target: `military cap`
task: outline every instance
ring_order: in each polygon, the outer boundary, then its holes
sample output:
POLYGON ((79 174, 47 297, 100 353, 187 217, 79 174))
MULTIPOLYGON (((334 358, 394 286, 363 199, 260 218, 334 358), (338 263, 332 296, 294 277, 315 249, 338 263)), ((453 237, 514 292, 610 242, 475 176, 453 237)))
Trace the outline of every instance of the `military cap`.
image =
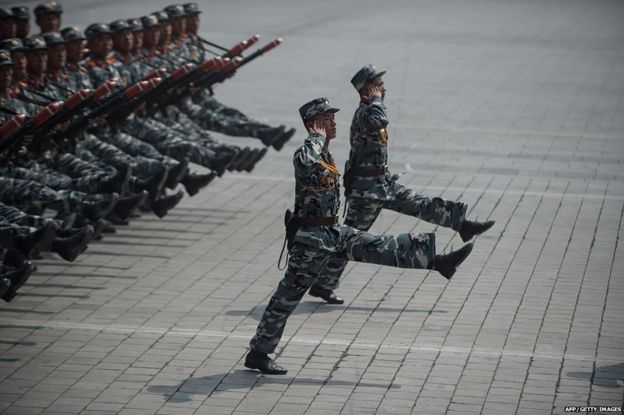
POLYGON ((0 20, 11 19, 15 17, 11 11, 7 9, 4 8, 0 8, 0 20))
POLYGON ((108 34, 112 33, 108 25, 103 23, 94 23, 87 27, 85 31, 85 34, 88 40, 99 36, 101 35, 108 34))
POLYGON ((17 51, 22 51, 24 50, 24 46, 22 40, 18 38, 13 38, 9 39, 6 39, 0 42, 0 49, 6 50, 10 52, 17 51))
POLYGON ((158 19, 155 15, 149 15, 141 17, 141 22, 145 30, 149 27, 158 26, 160 23, 158 19))
POLYGON ((322 114, 327 113, 335 113, 339 111, 339 109, 331 107, 329 102, 327 98, 321 97, 310 101, 300 107, 299 112, 301 117, 304 122, 306 122, 315 117, 322 114))
POLYGON ((155 16, 158 19, 159 23, 164 23, 170 20, 168 13, 164 11, 158 11, 151 14, 155 16))
POLYGON ((179 4, 175 5, 173 5, 167 6, 164 10, 168 15, 170 18, 183 17, 187 14, 183 6, 179 4))
POLYGON ((74 41, 79 40, 86 40, 86 38, 83 33, 78 27, 72 26, 71 27, 67 27, 62 29, 61 32, 60 32, 66 42, 74 41))
POLYGON ((24 46, 24 50, 27 51, 44 50, 48 47, 43 37, 38 35, 25 38, 23 42, 24 46))
POLYGON ((123 19, 119 19, 114 21, 109 24, 109 28, 112 33, 116 33, 125 30, 130 30, 130 26, 127 21, 127 20, 123 19))
POLYGON ((41 35, 41 36, 44 40, 47 46, 50 47, 56 44, 63 44, 66 42, 61 33, 57 32, 48 32, 41 35))
POLYGON ((5 66, 12 65, 13 63, 9 51, 4 50, 0 50, 0 66, 5 66))
POLYGON ((358 92, 365 86, 365 84, 373 79, 384 75, 387 71, 377 71, 374 65, 370 64, 364 66, 355 74, 351 80, 352 84, 358 92))
POLYGON ((193 2, 188 2, 190 3, 185 3, 183 6, 185 11, 187 15, 193 14, 197 14, 202 13, 198 8, 198 7, 197 3, 193 2))
POLYGON ((25 20, 29 20, 30 17, 29 12, 29 8, 25 6, 16 6, 11 8, 11 10, 13 14, 16 19, 25 20))
POLYGON ((63 12, 62 6, 58 2, 54 1, 50 1, 37 5, 34 9, 34 13, 36 17, 39 17, 51 14, 62 14, 63 12))
POLYGON ((126 20, 129 26, 132 31, 138 31, 143 30, 143 25, 140 19, 138 18, 130 18, 126 20))

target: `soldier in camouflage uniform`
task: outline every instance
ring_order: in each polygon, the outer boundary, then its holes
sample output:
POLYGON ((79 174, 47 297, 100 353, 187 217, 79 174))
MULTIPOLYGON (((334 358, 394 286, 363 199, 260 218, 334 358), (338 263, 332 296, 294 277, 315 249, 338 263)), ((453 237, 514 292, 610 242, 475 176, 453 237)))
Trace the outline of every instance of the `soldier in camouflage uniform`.
MULTIPOLYGON (((211 137, 208 132, 197 125, 175 106, 169 105, 165 111, 161 111, 146 117, 138 117, 137 121, 142 123, 141 128, 137 129, 136 134, 140 134, 139 138, 148 142, 164 153, 176 157, 187 156, 199 164, 207 166, 216 171, 218 175, 222 175, 225 170, 251 171, 255 165, 266 153, 266 149, 257 149, 243 148, 218 142, 211 137)), ((163 59, 164 50, 159 50, 158 46, 161 32, 161 22, 166 22, 167 16, 164 12, 160 13, 161 21, 154 15, 145 16, 141 18, 144 29, 144 47, 141 52, 142 57, 136 66, 139 70, 138 76, 142 78, 156 68, 164 67, 171 71, 179 68, 171 61, 178 58, 170 55, 163 59)))
MULTIPOLYGON (((466 220, 465 215, 467 206, 463 203, 443 199, 439 197, 429 198, 403 186, 397 182, 398 176, 387 172, 387 146, 388 136, 386 130, 388 123, 387 111, 383 101, 385 93, 382 77, 386 71, 377 71, 373 65, 366 65, 356 73, 351 82, 360 95, 361 101, 353 117, 350 135, 351 150, 345 173, 344 183, 348 208, 344 224, 366 232, 373 224, 382 209, 388 209, 419 218, 431 223, 456 230, 465 242, 493 227, 494 221, 488 221, 483 223, 466 220)), ((338 287, 340 278, 348 262, 347 258, 340 256, 333 256, 310 290, 310 294, 333 304, 342 304, 343 300, 335 295, 333 291, 338 287)), ((453 275, 443 275, 449 279, 453 275)))
POLYGON ((13 14, 16 22, 16 32, 15 37, 22 39, 26 38, 28 36, 30 29, 30 21, 29 8, 25 6, 18 6, 10 8, 13 14))
MULTIPOLYGON (((225 105, 216 99, 211 90, 202 90, 193 96, 193 105, 188 105, 185 109, 186 114, 198 124, 207 129, 229 135, 251 137, 260 139, 265 145, 274 147, 278 152, 295 133, 294 127, 287 130, 285 126, 273 127, 247 116, 239 110, 225 105)), ((201 12, 198 8, 196 3, 185 3, 181 9, 179 5, 169 6, 166 10, 172 16, 185 21, 173 27, 174 41, 187 47, 176 47, 174 51, 181 55, 187 60, 201 62, 206 59, 206 51, 198 35, 201 12)))
MULTIPOLYGON (((131 154, 138 154, 148 157, 178 163, 174 160, 186 163, 190 160, 214 171, 216 175, 221 176, 233 158, 227 154, 218 154, 206 147, 184 139, 173 133, 167 125, 162 125, 148 117, 141 117, 137 114, 131 114, 127 119, 117 125, 128 136, 138 138, 133 142, 114 142, 114 144, 131 154)), ((134 41, 133 31, 126 20, 116 20, 109 25, 112 33, 114 51, 118 72, 126 73, 132 82, 136 82, 144 78, 152 69, 148 71, 143 66, 142 62, 134 58, 131 53, 132 45, 134 41)), ((185 184, 193 178, 189 175, 181 182, 185 184)))
POLYGON ((296 150, 294 160, 296 186, 295 208, 292 218, 287 219, 287 236, 289 240, 290 256, 286 273, 272 297, 258 326, 256 334, 250 342, 251 350, 246 357, 245 366, 269 374, 284 374, 288 371, 274 362, 268 355, 274 352, 282 335, 287 319, 333 255, 340 255, 355 261, 405 268, 432 269, 445 272, 458 266, 470 253, 473 244, 468 244, 459 250, 446 255, 435 255, 435 233, 420 234, 406 233, 395 235, 375 235, 336 223, 339 210, 339 172, 328 148, 330 141, 337 135, 334 114, 338 110, 331 107, 326 98, 318 98, 303 105, 299 111, 303 121, 310 134, 303 146, 296 150))
POLYGON ((8 51, 10 53, 13 64, 13 80, 12 80, 15 85, 20 81, 26 76, 26 71, 27 61, 24 52, 24 48, 23 43, 20 39, 16 38, 8 39, 0 42, 0 49, 8 51))
POLYGON ((61 16, 63 12, 62 6, 57 1, 48 1, 38 5, 34 8, 34 12, 36 19, 36 24, 40 27, 41 33, 56 32, 60 31, 61 25, 61 16))
POLYGON ((15 17, 12 12, 8 9, 0 7, 0 40, 15 38, 16 36, 17 23, 15 17))

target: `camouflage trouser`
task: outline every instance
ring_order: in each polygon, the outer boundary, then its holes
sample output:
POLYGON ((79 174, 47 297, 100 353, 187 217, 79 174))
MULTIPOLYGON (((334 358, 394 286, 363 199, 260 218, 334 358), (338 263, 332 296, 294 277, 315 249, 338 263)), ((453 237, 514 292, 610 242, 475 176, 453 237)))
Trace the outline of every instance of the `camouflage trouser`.
POLYGON ((266 124, 253 119, 236 109, 224 105, 212 96, 205 94, 196 100, 196 104, 190 104, 185 107, 185 113, 200 126, 206 129, 228 135, 237 136, 258 137, 259 132, 272 127, 266 124))
POLYGON ((61 172, 66 175, 73 178, 78 178, 87 175, 93 175, 101 173, 102 170, 91 164, 86 162, 73 154, 67 153, 58 153, 40 160, 42 163, 51 169, 61 172))
POLYGON ((35 168, 25 168, 21 167, 7 168, 2 169, 1 172, 5 177, 9 177, 21 179, 32 180, 56 190, 61 190, 66 189, 79 191, 89 193, 97 193, 101 186, 102 180, 106 178, 103 174, 93 174, 93 173, 76 178, 72 178, 46 166, 38 166, 35 168))
MULTIPOLYGON (((369 231, 382 209, 393 210, 407 215, 414 216, 431 223, 457 230, 465 218, 466 208, 465 203, 449 201, 438 197, 430 199, 395 182, 392 188, 395 198, 389 201, 384 201, 356 198, 347 198, 348 207, 344 224, 362 231, 369 231)), ((314 285, 329 290, 336 290, 339 286, 340 278, 348 262, 346 258, 339 256, 332 256, 314 285)))
MULTIPOLYGON (((296 239, 291 251, 287 269, 284 278, 280 282, 267 307, 258 326, 256 334, 250 342, 251 349, 263 353, 273 353, 279 343, 288 318, 309 288, 313 285, 333 254, 327 250, 298 243, 296 239)), ((333 227, 337 232, 347 231, 336 246, 335 255, 340 255, 350 260, 404 268, 427 268, 431 264, 435 254, 435 237, 433 233, 416 235, 412 234, 388 235, 375 235, 365 232, 359 232, 347 227, 333 227)))
POLYGON ((45 205, 55 210, 65 212, 69 212, 79 209, 84 201, 88 199, 88 195, 80 192, 65 190, 57 191, 33 181, 0 177, 0 202, 20 207, 40 207, 45 205))
POLYGON ((131 166, 133 175, 143 178, 147 178, 160 173, 165 167, 160 161, 139 156, 135 157, 131 156, 114 146, 91 136, 88 136, 77 144, 105 162, 119 169, 124 169, 127 165, 131 166))
POLYGON ((78 146, 74 149, 73 154, 69 154, 76 160, 66 168, 71 170, 71 173, 65 170, 61 170, 66 174, 75 177, 72 173, 78 173, 82 171, 88 171, 93 170, 110 174, 116 174, 119 170, 113 166, 105 162, 96 156, 91 152, 85 148, 80 146, 78 146))
POLYGON ((40 228, 49 222, 54 222, 62 226, 62 221, 46 218, 36 215, 31 215, 24 212, 19 209, 0 202, 0 217, 9 223, 15 224, 19 226, 35 228, 40 228))
POLYGON ((208 168, 213 168, 217 158, 216 153, 198 142, 187 140, 165 125, 159 126, 159 122, 152 119, 137 119, 134 124, 124 122, 120 126, 121 129, 136 136, 141 141, 145 141, 145 145, 151 147, 155 151, 166 155, 160 157, 172 160, 174 164, 186 158, 192 162, 208 168))
POLYGON ((175 167, 180 163, 175 159, 162 154, 156 147, 142 139, 138 138, 138 136, 129 132, 140 130, 141 125, 137 128, 130 128, 128 132, 122 127, 125 125, 139 124, 131 120, 127 120, 119 126, 124 132, 112 133, 100 137, 107 142, 122 150, 124 152, 135 157, 142 157, 157 160, 169 167, 175 167))
POLYGON ((4 248, 14 248, 14 238, 17 236, 24 236, 29 234, 36 229, 10 222, 10 221, 0 216, 0 254, 4 248))

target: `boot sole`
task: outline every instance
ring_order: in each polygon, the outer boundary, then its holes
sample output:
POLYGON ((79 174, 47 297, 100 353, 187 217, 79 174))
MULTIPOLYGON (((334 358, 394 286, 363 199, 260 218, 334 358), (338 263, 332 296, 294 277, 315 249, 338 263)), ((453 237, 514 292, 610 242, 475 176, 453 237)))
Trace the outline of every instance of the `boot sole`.
POLYGON ((261 369, 261 368, 254 364, 245 361, 244 366, 248 368, 248 369, 257 370, 259 371, 263 374, 278 375, 283 375, 287 374, 288 370, 282 371, 269 371, 261 369))

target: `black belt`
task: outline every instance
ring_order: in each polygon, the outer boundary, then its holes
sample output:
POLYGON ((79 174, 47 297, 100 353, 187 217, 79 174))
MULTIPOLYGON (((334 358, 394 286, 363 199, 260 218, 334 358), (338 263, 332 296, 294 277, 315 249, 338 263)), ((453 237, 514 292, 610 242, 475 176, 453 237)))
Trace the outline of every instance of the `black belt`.
POLYGON ((338 216, 320 217, 302 217, 294 216, 290 210, 286 210, 284 219, 286 227, 286 234, 283 247, 278 260, 278 268, 281 269, 280 264, 285 246, 290 251, 294 242, 294 238, 296 233, 299 228, 307 226, 315 227, 316 226, 330 226, 338 224, 338 216))
POLYGON ((338 216, 320 217, 298 217, 294 216, 291 220, 299 227, 308 226, 329 226, 334 225, 338 223, 338 216))
POLYGON ((387 165, 380 167, 353 167, 348 170, 348 175, 352 176, 363 177, 372 177, 381 176, 385 175, 388 171, 387 165))

